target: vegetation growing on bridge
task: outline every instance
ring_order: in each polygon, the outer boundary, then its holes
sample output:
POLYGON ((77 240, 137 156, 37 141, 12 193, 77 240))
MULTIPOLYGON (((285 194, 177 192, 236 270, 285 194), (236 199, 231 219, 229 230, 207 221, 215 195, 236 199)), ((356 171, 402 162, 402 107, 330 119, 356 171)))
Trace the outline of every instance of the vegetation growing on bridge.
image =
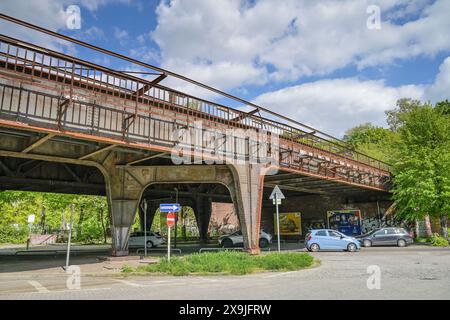
POLYGON ((193 274, 227 274, 240 275, 264 271, 288 271, 304 269, 312 266, 314 262, 314 258, 307 253, 298 253, 294 252, 284 253, 269 253, 258 255, 250 255, 244 252, 228 251, 217 252, 197 253, 180 257, 172 257, 169 263, 166 258, 161 258, 159 262, 157 263, 139 267, 135 270, 127 266, 122 269, 124 273, 136 272, 151 273, 160 273, 178 276, 193 274))

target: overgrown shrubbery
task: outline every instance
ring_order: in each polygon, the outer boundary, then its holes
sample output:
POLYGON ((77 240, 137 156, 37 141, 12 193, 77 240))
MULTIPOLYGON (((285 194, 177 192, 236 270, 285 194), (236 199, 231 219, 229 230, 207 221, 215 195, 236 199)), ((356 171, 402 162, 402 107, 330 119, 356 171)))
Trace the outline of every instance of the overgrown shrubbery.
POLYGON ((67 240, 67 225, 70 220, 70 205, 74 203, 75 209, 73 223, 74 232, 73 235, 73 241, 88 243, 99 242, 104 239, 104 229, 101 222, 103 217, 103 221, 106 231, 108 227, 108 207, 106 202, 106 198, 97 196, 73 195, 33 192, 17 191, 2 191, 0 194, 0 243, 25 243, 28 235, 28 215, 35 214, 35 220, 31 232, 35 234, 46 233, 58 233, 58 241, 67 240))
MULTIPOLYGON (((241 275, 261 271, 281 271, 296 270, 309 267, 313 264, 314 258, 307 253, 274 253, 262 254, 257 256, 242 252, 228 251, 213 253, 197 253, 181 257, 173 257, 169 263, 166 258, 161 258, 158 263, 139 267, 136 271, 140 272, 163 273, 179 276, 191 274, 213 274, 215 273, 241 275)), ((125 272, 130 272, 128 267, 125 272)))
POLYGON ((449 246, 449 242, 445 238, 441 236, 437 233, 435 233, 431 236, 430 241, 430 243, 434 246, 444 247, 449 246))
POLYGON ((25 243, 27 239, 28 235, 28 233, 27 228, 16 228, 12 226, 4 225, 0 227, 0 243, 15 243, 13 244, 25 243))

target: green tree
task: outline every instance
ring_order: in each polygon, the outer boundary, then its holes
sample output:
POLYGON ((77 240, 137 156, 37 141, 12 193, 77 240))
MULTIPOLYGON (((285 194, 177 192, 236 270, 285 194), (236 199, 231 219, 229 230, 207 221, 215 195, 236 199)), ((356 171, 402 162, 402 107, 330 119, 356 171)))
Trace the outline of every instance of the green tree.
POLYGON ((400 129, 404 123, 406 118, 410 113, 410 112, 418 107, 422 106, 421 101, 407 98, 397 100, 397 108, 390 110, 385 111, 386 116, 386 120, 391 130, 394 132, 398 131, 399 127, 400 129))
POLYGON ((444 114, 446 109, 445 105, 441 104, 434 107, 429 104, 421 104, 414 101, 403 102, 403 107, 395 112, 395 126, 399 133, 400 137, 399 143, 395 144, 397 159, 394 164, 394 182, 393 197, 397 204, 398 215, 408 220, 421 219, 427 214, 433 217, 439 217, 441 222, 442 235, 447 238, 447 219, 450 207, 450 116, 444 114))
POLYGON ((70 204, 75 204, 74 225, 74 240, 84 242, 90 242, 105 239, 107 226, 109 221, 108 216, 106 198, 95 196, 73 195, 50 193, 29 192, 17 191, 2 191, 0 195, 0 243, 10 242, 11 243, 21 243, 25 242, 28 234, 27 221, 28 215, 35 214, 36 218, 32 231, 37 234, 46 231, 53 232, 62 228, 70 221, 70 204))
POLYGON ((360 152, 368 155, 374 158, 387 162, 392 161, 392 147, 399 136, 394 132, 385 128, 375 126, 370 123, 366 123, 348 130, 345 134, 343 140, 347 142, 351 147, 360 152))

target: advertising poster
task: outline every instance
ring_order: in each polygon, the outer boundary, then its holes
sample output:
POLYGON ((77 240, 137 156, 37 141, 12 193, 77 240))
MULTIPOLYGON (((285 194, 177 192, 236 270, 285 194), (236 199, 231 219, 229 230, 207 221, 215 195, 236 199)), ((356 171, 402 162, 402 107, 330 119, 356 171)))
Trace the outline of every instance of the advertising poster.
POLYGON ((360 210, 335 210, 333 211, 327 211, 328 224, 328 228, 336 230, 346 235, 352 236, 361 234, 361 214, 360 210))
MULTIPOLYGON (((301 214, 300 212, 297 212, 293 213, 281 213, 279 214, 280 218, 280 235, 299 235, 302 233, 301 226, 301 214)), ((274 216, 274 234, 277 235, 277 218, 275 213, 274 216)))

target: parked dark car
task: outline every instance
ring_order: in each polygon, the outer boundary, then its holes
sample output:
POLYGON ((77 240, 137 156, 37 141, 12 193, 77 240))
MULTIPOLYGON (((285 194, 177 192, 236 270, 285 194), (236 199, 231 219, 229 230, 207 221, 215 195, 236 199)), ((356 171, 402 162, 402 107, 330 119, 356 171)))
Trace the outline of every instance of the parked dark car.
POLYGON ((395 245, 400 247, 404 247, 408 245, 413 243, 413 239, 409 233, 403 228, 393 227, 386 227, 384 228, 376 229, 366 234, 355 237, 360 241, 361 245, 365 247, 376 246, 388 246, 395 245))

